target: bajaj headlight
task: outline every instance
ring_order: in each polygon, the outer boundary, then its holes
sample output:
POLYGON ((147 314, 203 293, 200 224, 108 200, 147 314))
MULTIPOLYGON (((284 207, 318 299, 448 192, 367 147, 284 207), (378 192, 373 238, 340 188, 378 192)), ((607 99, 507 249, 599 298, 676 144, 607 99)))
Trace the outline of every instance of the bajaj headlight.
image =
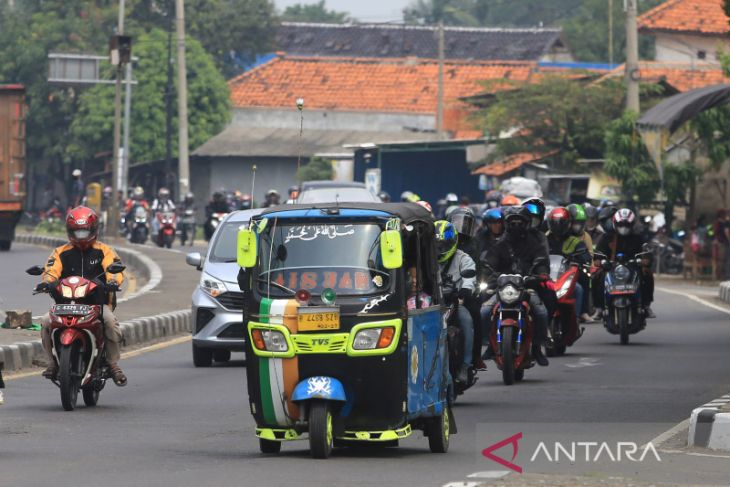
POLYGON ((511 304, 517 301, 520 296, 520 292, 512 285, 507 285, 499 290, 499 294, 500 300, 506 304, 511 304))

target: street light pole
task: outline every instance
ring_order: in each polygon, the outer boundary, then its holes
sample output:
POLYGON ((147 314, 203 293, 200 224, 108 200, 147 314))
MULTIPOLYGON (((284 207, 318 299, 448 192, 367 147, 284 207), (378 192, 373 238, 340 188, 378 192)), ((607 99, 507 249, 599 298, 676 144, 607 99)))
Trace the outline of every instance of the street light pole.
POLYGON ((184 0, 176 0, 176 21, 177 43, 178 65, 178 103, 179 137, 178 149, 179 157, 179 195, 184 197, 189 190, 189 167, 188 142, 187 88, 185 50, 184 0))
POLYGON ((637 0, 626 0, 626 52, 625 75, 627 90, 626 108, 640 114, 639 86, 640 72, 638 62, 638 43, 637 20, 637 0))
MULTIPOLYGON (((119 159, 120 152, 121 126, 121 93, 122 71, 122 63, 118 62, 116 72, 114 112, 114 126, 113 143, 112 166, 112 184, 113 204, 110 205, 110 221, 107 226, 114 229, 119 219, 119 208, 116 203, 117 199, 117 195, 120 188, 119 159)), ((117 35, 123 35, 124 30, 125 4, 125 0, 120 0, 119 5, 119 13, 117 31, 117 35)))
POLYGON ((123 166, 122 170, 121 187, 122 193, 126 196, 128 188, 130 153, 130 126, 131 108, 132 88, 132 72, 133 68, 131 60, 126 66, 125 83, 126 81, 125 91, 124 114, 123 158, 122 161, 123 166))

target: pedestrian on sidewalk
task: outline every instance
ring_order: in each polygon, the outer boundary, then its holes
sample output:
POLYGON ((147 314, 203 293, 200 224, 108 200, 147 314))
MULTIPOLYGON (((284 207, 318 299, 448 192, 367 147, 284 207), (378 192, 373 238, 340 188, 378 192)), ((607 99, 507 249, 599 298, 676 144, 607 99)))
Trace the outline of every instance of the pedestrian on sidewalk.
POLYGON ((716 249, 718 253, 718 258, 719 262, 722 266, 719 272, 725 279, 730 279, 730 221, 726 210, 722 208, 717 210, 716 217, 713 230, 714 232, 716 249))
POLYGON ((4 390, 5 386, 2 375, 2 370, 4 366, 4 362, 0 362, 0 405, 3 405, 4 403, 3 388, 4 390))

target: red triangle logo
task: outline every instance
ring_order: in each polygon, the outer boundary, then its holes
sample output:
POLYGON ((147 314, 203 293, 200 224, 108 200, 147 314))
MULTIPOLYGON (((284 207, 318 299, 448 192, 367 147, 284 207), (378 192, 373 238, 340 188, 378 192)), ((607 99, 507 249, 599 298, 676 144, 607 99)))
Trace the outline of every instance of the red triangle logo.
POLYGON ((518 454, 519 444, 519 440, 523 438, 523 433, 521 432, 512 436, 490 446, 482 450, 482 455, 487 458, 518 473, 522 473, 523 471, 521 467, 513 463, 518 454), (512 446, 512 457, 509 461, 501 457, 495 455, 493 452, 511 444, 512 446))

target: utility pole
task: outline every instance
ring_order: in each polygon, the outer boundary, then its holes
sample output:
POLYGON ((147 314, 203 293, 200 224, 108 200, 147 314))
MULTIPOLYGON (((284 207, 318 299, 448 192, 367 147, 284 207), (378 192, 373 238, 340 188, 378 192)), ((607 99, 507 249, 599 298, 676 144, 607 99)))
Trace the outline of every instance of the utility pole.
POLYGON ((124 195, 127 195, 129 174, 130 148, 130 119, 131 115, 132 81, 132 63, 131 60, 126 66, 125 83, 126 81, 125 92, 124 115, 123 158, 122 163, 123 165, 121 183, 121 189, 124 195))
MULTIPOLYGON (((112 166, 112 195, 114 203, 110 205, 110 222, 109 227, 114 229, 119 219, 119 208, 116 203, 117 199, 117 195, 120 188, 119 159, 120 152, 121 126, 121 91, 122 69, 123 65, 120 60, 117 65, 116 74, 114 110, 114 126, 113 143, 112 166)), ((117 35, 124 35, 125 0, 120 0, 119 5, 119 11, 117 31, 117 35)))
POLYGON ((439 136, 443 136, 444 128, 444 56, 445 58, 444 49, 444 28, 443 21, 440 21, 438 25, 438 80, 437 103, 436 126, 436 131, 439 136))
POLYGON ((625 75, 626 84, 627 91, 626 108, 640 114, 639 87, 639 83, 641 75, 638 63, 638 43, 637 20, 637 0, 626 0, 626 52, 625 75))
POLYGON ((178 103, 179 137, 178 149, 179 155, 179 195, 184 196, 189 190, 189 168, 188 143, 187 89, 185 51, 184 0, 176 0, 176 21, 178 64, 178 103))
POLYGON ((609 62, 612 66, 614 63, 613 38, 613 0, 608 0, 608 52, 609 62))
MULTIPOLYGON (((166 155, 164 169, 164 182, 165 186, 170 187, 173 197, 178 188, 172 188, 172 184, 174 180, 172 176, 172 121, 173 116, 172 107, 172 98, 174 89, 173 80, 173 66, 172 43, 174 22, 173 19, 173 0, 168 0, 168 48, 167 71, 167 81, 165 93, 166 121, 166 155)), ((185 195, 177 195, 180 201, 185 195)))

